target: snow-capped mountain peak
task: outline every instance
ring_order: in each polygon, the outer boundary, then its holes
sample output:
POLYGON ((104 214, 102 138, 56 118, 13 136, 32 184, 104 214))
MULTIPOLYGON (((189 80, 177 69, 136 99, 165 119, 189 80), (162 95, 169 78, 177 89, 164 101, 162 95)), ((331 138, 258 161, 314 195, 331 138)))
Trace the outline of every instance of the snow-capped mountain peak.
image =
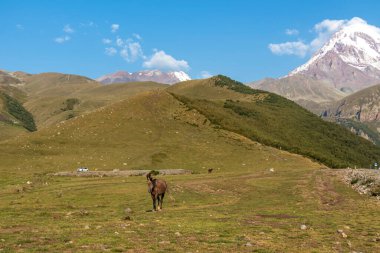
POLYGON ((176 71, 174 72, 168 73, 174 75, 178 80, 183 81, 191 80, 190 76, 184 72, 182 71, 176 71))
POLYGON ((332 36, 322 48, 317 51, 307 63, 297 68, 289 74, 289 76, 306 71, 316 62, 330 53, 336 53, 341 60, 349 65, 362 71, 369 67, 375 68, 380 71, 380 28, 367 24, 367 22, 359 18, 353 18, 344 25, 334 34, 332 36))
POLYGON ((191 80, 190 76, 183 72, 184 71, 163 72, 159 70, 142 70, 134 73, 130 73, 123 71, 119 71, 111 74, 105 75, 96 80, 100 82, 106 84, 118 83, 129 82, 150 81, 168 84, 172 84, 188 80, 191 80))
POLYGON ((370 25, 362 19, 358 18, 353 18, 341 26, 331 37, 312 57, 308 62, 292 71, 288 76, 292 76, 297 74, 301 74, 332 83, 336 88, 340 89, 348 87, 353 90, 357 90, 374 84, 380 82, 380 28, 370 25))

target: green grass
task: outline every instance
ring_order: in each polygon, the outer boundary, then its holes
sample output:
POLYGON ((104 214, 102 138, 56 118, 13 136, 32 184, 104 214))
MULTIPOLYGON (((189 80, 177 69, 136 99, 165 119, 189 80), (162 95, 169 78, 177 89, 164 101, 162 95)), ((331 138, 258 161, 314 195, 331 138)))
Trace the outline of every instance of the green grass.
POLYGON ((44 79, 39 83, 40 79, 31 81, 26 87, 29 96, 24 105, 35 117, 37 126, 42 128, 51 126, 73 117, 85 114, 105 106, 115 103, 133 96, 140 93, 152 90, 165 88, 167 85, 149 82, 103 85, 93 82, 87 83, 80 83, 81 79, 75 79, 68 83, 52 83, 57 79, 49 80, 44 79))
POLYGON ((0 142, 14 137, 28 132, 24 127, 12 124, 13 123, 4 122, 0 121, 0 142))
POLYGON ((28 185, 24 182, 2 184, 0 195, 0 217, 2 221, 0 228, 0 249, 6 252, 22 251, 35 252, 60 252, 64 251, 89 252, 108 250, 112 252, 126 251, 130 249, 134 251, 173 252, 198 250, 205 252, 310 252, 311 247, 315 252, 341 252, 354 251, 375 252, 380 250, 378 243, 374 242, 380 227, 376 213, 378 207, 376 203, 359 195, 340 183, 328 170, 318 170, 316 165, 299 158, 289 162, 282 162, 273 173, 260 166, 250 166, 242 169, 232 168, 212 174, 199 174, 179 176, 157 176, 166 179, 171 190, 164 200, 164 211, 155 213, 147 212, 151 207, 151 202, 144 177, 116 178, 56 178, 48 176, 30 175, 28 179, 34 183, 28 185), (346 240, 335 231, 342 228, 348 236, 346 240), (124 214, 124 208, 132 208, 132 213, 124 214), (308 226, 307 230, 300 230, 302 223, 308 226), (243 246, 248 242, 252 243, 252 247, 243 246), (25 187, 21 192, 16 190, 25 187), (128 215, 130 220, 123 219, 128 215))
POLYGON ((380 148, 338 125, 324 121, 291 101, 277 95, 267 92, 254 90, 242 84, 224 77, 214 77, 216 83, 221 82, 215 86, 223 86, 242 94, 241 99, 212 99, 212 94, 209 94, 210 99, 197 99, 189 92, 182 89, 172 90, 175 97, 191 108, 200 112, 215 125, 223 129, 237 133, 264 144, 306 156, 334 168, 351 167, 365 167, 380 158, 380 148), (250 100, 242 95, 252 95, 250 100))

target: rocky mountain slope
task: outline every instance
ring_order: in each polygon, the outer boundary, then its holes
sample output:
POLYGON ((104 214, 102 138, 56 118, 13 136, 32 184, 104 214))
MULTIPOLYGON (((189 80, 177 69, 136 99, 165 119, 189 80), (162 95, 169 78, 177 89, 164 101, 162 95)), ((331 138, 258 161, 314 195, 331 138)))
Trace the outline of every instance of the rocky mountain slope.
POLYGON ((307 108, 306 101, 311 101, 315 103, 327 103, 332 101, 336 101, 344 97, 346 94, 332 87, 327 83, 302 75, 295 75, 280 79, 269 78, 254 82, 249 84, 250 87, 275 93, 285 97, 294 101, 307 108))
POLYGON ((329 119, 345 125, 354 132, 380 145, 380 85, 375 85, 352 94, 338 101, 322 112, 322 116, 327 119, 329 119))
POLYGON ((353 119, 363 122, 373 122, 380 121, 380 85, 376 85, 357 92, 346 97, 341 100, 334 105, 333 109, 328 113, 332 116, 353 119))
POLYGON ((192 80, 185 72, 181 71, 167 72, 163 72, 159 70, 145 70, 131 73, 124 71, 120 71, 110 74, 105 75, 96 79, 98 81, 104 84, 121 83, 133 82, 150 81, 160 83, 168 84, 172 84, 177 83, 183 81, 192 80))

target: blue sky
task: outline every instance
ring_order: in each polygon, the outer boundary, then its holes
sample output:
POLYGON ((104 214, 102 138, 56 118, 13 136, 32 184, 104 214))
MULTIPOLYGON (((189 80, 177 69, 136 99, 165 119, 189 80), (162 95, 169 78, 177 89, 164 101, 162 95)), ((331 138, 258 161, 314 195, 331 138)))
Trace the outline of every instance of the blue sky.
POLYGON ((58 72, 84 75, 93 78, 119 70, 125 70, 131 72, 149 68, 168 70, 184 70, 193 78, 217 74, 223 74, 244 82, 256 80, 266 77, 280 77, 305 62, 313 51, 309 48, 311 42, 322 35, 314 27, 325 20, 348 20, 354 17, 359 17, 376 26, 380 26, 380 1, 352 0, 267 1, 179 0, 99 1, 101 0, 31 1, 0 0, 1 13, 0 20, 0 69, 13 71, 20 70, 32 73, 49 72, 58 72), (297 44, 281 44, 288 42, 297 44))

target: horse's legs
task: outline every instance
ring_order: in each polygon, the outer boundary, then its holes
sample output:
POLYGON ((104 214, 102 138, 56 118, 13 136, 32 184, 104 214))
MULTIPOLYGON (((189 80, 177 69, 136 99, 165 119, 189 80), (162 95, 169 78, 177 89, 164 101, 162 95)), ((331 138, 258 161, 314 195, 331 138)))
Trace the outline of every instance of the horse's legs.
POLYGON ((162 209, 163 200, 165 195, 165 193, 162 193, 159 204, 160 205, 160 209, 162 209))
POLYGON ((160 205, 161 199, 161 195, 157 195, 157 210, 160 211, 160 205))
POLYGON ((157 210, 156 206, 156 202, 157 196, 156 196, 152 194, 151 197, 152 197, 153 205, 153 211, 156 211, 157 210))

